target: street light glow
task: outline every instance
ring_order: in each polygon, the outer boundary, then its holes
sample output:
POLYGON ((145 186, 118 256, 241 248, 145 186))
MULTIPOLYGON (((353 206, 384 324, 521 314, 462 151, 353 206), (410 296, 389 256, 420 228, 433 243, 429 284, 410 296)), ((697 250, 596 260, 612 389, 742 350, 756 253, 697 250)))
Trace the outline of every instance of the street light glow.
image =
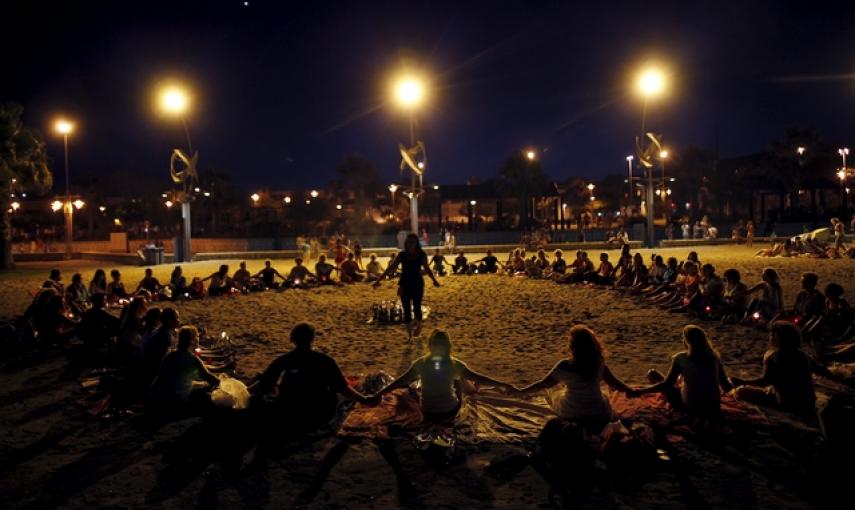
POLYGON ((341 205, 343 204, 337 204, 336 207, 337 210, 341 210, 343 206, 341 205))
POLYGON ((627 161, 630 162, 634 160, 634 156, 632 155, 628 155, 626 158, 627 161))
POLYGON ((595 184, 591 183, 590 183, 586 186, 589 191, 593 191, 595 187, 595 184))
POLYGON ((75 208, 75 209, 79 210, 83 208, 85 204, 81 199, 76 199, 76 200, 72 202, 72 203, 75 208))
POLYGON ((396 102, 401 106, 408 108, 416 107, 423 102, 426 94, 426 89, 423 80, 415 76, 402 76, 397 79, 394 85, 394 97, 396 102))
POLYGON ((256 203, 260 200, 260 195, 256 193, 253 193, 250 197, 253 202, 256 203))
POLYGON ((659 155, 661 159, 667 159, 669 155, 669 154, 668 150, 662 150, 659 155))
POLYGON ((165 203, 165 205, 167 208, 171 208, 174 204, 171 200, 167 200, 165 203))
POLYGON ((286 204, 290 204, 291 202, 291 197, 289 196, 285 196, 283 200, 286 204))
POLYGON ((57 132, 63 135, 68 135, 73 131, 74 127, 73 123, 67 120, 63 119, 58 119, 55 124, 55 128, 57 132))
POLYGON ((310 194, 312 198, 316 198, 319 196, 319 192, 316 190, 312 190, 310 193, 310 194))
POLYGON ((471 200, 470 203, 470 205, 474 206, 477 205, 477 201, 475 200, 471 200))
POLYGON ((838 154, 842 155, 841 156, 845 155, 849 155, 849 148, 846 147, 838 149, 838 154))
POLYGON ((102 206, 104 205, 100 206, 99 205, 99 210, 102 214, 103 213, 106 211, 106 206, 102 206))
POLYGON ((842 181, 844 181, 846 177, 846 173, 845 170, 842 169, 837 172, 837 174, 838 178, 842 181))
POLYGON ((800 146, 797 148, 797 152, 800 156, 804 154, 806 149, 802 146, 800 146))
POLYGON ((665 91, 666 85, 666 80, 665 73, 660 69, 653 67, 648 67, 642 71, 638 76, 636 84, 638 90, 641 95, 645 97, 652 97, 660 95, 665 91))
POLYGON ((183 115, 187 110, 189 106, 189 97, 187 92, 183 88, 176 85, 172 85, 164 88, 160 91, 159 99, 159 103, 162 110, 167 113, 177 115, 183 115))
POLYGON ((14 201, 9 205, 11 205, 11 209, 14 211, 16 211, 20 208, 21 204, 19 202, 15 201, 14 201))
POLYGON ((531 161, 535 159, 537 155, 535 151, 533 150, 527 150, 525 155, 527 156, 525 157, 531 161))
POLYGON ((63 204, 61 201, 57 200, 54 201, 50 204, 52 211, 56 212, 63 208, 63 204))
POLYGON ((391 193, 395 193, 397 191, 398 187, 398 185, 394 184, 392 184, 388 186, 388 188, 391 193))

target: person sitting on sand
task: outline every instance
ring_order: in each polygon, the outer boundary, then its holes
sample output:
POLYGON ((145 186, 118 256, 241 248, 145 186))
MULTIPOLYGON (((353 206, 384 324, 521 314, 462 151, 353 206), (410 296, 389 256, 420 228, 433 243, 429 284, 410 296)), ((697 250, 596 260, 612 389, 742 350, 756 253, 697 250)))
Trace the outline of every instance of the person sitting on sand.
MULTIPOLYGON (((288 279, 271 266, 271 260, 265 260, 263 268, 251 277, 259 279, 265 288, 277 288, 278 286, 276 279, 277 277, 283 280, 288 280, 288 279)), ((300 259, 301 263, 302 259, 300 259)))
MULTIPOLYGON (((289 285, 296 287, 306 286, 309 281, 317 278, 316 275, 309 271, 307 267, 303 266, 303 259, 298 256, 295 260, 295 265, 291 270, 286 280, 289 285)), ((323 255, 319 255, 319 262, 321 257, 325 257, 323 255)))
POLYGON ((45 301, 44 306, 39 308, 33 319, 33 325, 39 340, 43 345, 63 345, 76 335, 79 323, 69 317, 68 310, 61 295, 53 293, 57 291, 51 287, 41 292, 51 292, 50 296, 45 301))
POLYGON ((210 392, 219 385, 220 379, 206 368, 194 351, 199 345, 199 332, 194 326, 184 326, 178 331, 176 350, 165 355, 150 389, 146 411, 167 414, 201 414, 211 406, 210 392))
POLYGON ((676 311, 682 311, 695 297, 699 291, 701 279, 697 265, 691 261, 685 261, 683 265, 684 274, 678 280, 678 284, 675 288, 675 292, 669 298, 666 294, 667 300, 661 303, 660 307, 666 309, 673 309, 676 311))
POLYGON ((153 272, 151 268, 145 268, 145 275, 134 292, 135 295, 140 294, 146 295, 148 297, 156 296, 162 287, 158 279, 153 276, 153 272))
POLYGON ((91 302, 92 306, 87 311, 83 312, 79 328, 79 337, 85 346, 90 352, 100 350, 104 351, 113 345, 114 338, 118 337, 119 329, 119 319, 105 310, 106 302, 106 296, 102 293, 98 293, 91 296, 91 302))
POLYGON ((140 365, 142 359, 143 339, 142 335, 144 328, 143 318, 147 308, 146 301, 140 297, 136 297, 131 299, 128 305, 123 309, 119 319, 118 348, 119 356, 123 363, 130 368, 135 369, 140 365))
POLYGON ((183 275, 183 271, 181 266, 175 266, 171 274, 169 286, 171 287, 173 292, 173 296, 176 296, 187 293, 187 280, 183 275))
POLYGON ((434 254, 431 258, 431 264, 433 267, 433 272, 438 276, 444 276, 447 274, 445 268, 448 263, 444 256, 441 254, 441 250, 437 248, 434 254))
POLYGON ((459 411, 463 402, 464 386, 466 382, 493 386, 515 392, 514 386, 488 377, 472 370, 462 361, 452 356, 452 344, 447 333, 437 329, 431 333, 428 342, 429 353, 415 361, 407 371, 377 393, 378 397, 390 391, 401 388, 405 388, 417 381, 421 382, 420 406, 426 422, 439 422, 453 419, 459 411))
POLYGON ((775 320, 793 320, 795 323, 803 325, 808 323, 813 319, 819 316, 824 312, 826 299, 822 292, 818 291, 816 288, 819 278, 817 274, 812 272, 806 272, 801 274, 801 290, 797 295, 796 299, 792 308, 782 312, 775 320))
POLYGON ((594 271, 594 267, 588 256, 587 252, 581 250, 577 252, 577 258, 571 266, 571 272, 560 277, 554 280, 558 283, 579 283, 586 280, 594 271))
POLYGON ((42 288, 51 288, 57 291, 60 296, 63 296, 65 291, 61 273, 60 269, 51 269, 48 279, 43 282, 42 288))
POLYGON ((249 271, 247 270, 245 261, 240 261, 239 268, 233 275, 232 280, 234 287, 242 292, 246 292, 250 290, 252 277, 249 271))
POLYGON ((715 267, 711 264, 703 264, 701 271, 701 279, 699 284, 698 291, 695 296, 687 305, 687 309, 697 313, 708 315, 715 309, 720 308, 723 302, 724 284, 723 280, 715 273, 715 267))
POLYGON ((611 372, 606 364, 602 345, 593 330, 583 325, 575 325, 569 332, 569 357, 558 362, 546 375, 543 379, 519 390, 522 395, 545 390, 552 409, 559 417, 576 423, 590 433, 595 434, 600 432, 607 424, 615 419, 609 400, 602 392, 601 385, 604 381, 609 387, 629 395, 634 391, 611 372))
POLYGON ((164 308, 161 312, 160 322, 161 324, 157 330, 142 346, 142 382, 144 387, 148 388, 156 376, 160 368, 162 361, 169 351, 176 345, 177 339, 177 330, 180 325, 179 314, 177 310, 173 308, 164 308))
POLYGON ((193 277, 190 284, 187 288, 186 294, 188 298, 195 299, 199 299, 204 298, 207 293, 207 290, 205 286, 200 277, 193 277))
POLYGON ((726 374, 718 354, 711 345, 704 330, 696 325, 688 325, 683 328, 682 339, 686 350, 679 352, 673 356, 668 374, 664 376, 654 368, 647 372, 648 378, 653 385, 636 390, 633 394, 663 393, 671 407, 680 411, 686 411, 698 418, 715 420, 720 418, 720 407, 721 391, 730 392, 733 387, 726 374))
POLYGON ((773 268, 765 268, 762 274, 762 281, 748 289, 749 294, 761 291, 761 297, 753 299, 748 308, 746 320, 753 321, 760 321, 763 325, 783 310, 783 293, 778 274, 773 268))
POLYGON ((533 256, 525 261, 525 275, 531 278, 542 278, 543 272, 537 262, 537 258, 534 254, 533 256))
POLYGON ((222 264, 217 272, 213 273, 207 277, 202 279, 202 283, 209 280, 212 282, 208 285, 208 294, 211 296, 220 296, 229 293, 233 287, 233 283, 231 279, 228 275, 229 269, 228 265, 222 264))
POLYGON ((371 282, 379 280, 383 272, 383 268, 381 264, 377 259, 376 254, 372 253, 369 258, 369 261, 366 265, 366 274, 367 276, 366 281, 371 282))
POLYGON ((820 314, 804 323, 803 330, 804 337, 816 343, 826 343, 829 339, 840 337, 852 322, 852 312, 848 303, 843 297, 844 291, 843 287, 833 282, 825 286, 825 297, 823 310, 820 314))
POLYGON ((602 252, 599 257, 599 265, 595 271, 586 275, 585 280, 590 283, 596 285, 611 285, 613 282, 612 277, 614 270, 614 266, 609 260, 608 254, 606 252, 602 252))
POLYGON ((551 264, 550 268, 551 270, 551 274, 554 277, 565 274, 567 265, 563 257, 563 253, 560 249, 556 249, 553 254, 554 255, 554 259, 551 264))
POLYGON ((349 252, 346 257, 346 260, 341 263, 340 267, 341 281, 350 283, 363 281, 366 277, 364 275, 365 271, 359 268, 359 266, 355 260, 355 256, 353 252, 349 252))
POLYGON ((737 387, 734 393, 737 398, 757 404, 775 406, 804 417, 816 417, 816 396, 813 383, 813 374, 829 377, 833 377, 826 367, 815 363, 811 359, 801 348, 802 338, 799 329, 791 323, 783 321, 772 322, 769 332, 769 349, 763 357, 763 374, 758 378, 752 379, 732 378, 732 383, 737 387))
POLYGON ((499 263, 498 258, 494 256, 491 250, 486 250, 486 256, 473 262, 477 265, 477 271, 480 273, 489 273, 493 274, 498 272, 499 267, 499 263))
POLYGON ((621 253, 613 272, 612 279, 615 280, 615 287, 627 286, 636 278, 633 269, 633 256, 630 250, 630 245, 624 244, 621 249, 621 253))
POLYGON ((104 270, 99 268, 95 272, 89 284, 88 291, 90 296, 99 293, 106 295, 107 291, 107 286, 106 275, 104 270))
POLYGON ((71 308, 72 312, 77 315, 81 314, 89 305, 89 294, 87 289, 83 282, 81 273, 75 273, 72 278, 72 282, 67 286, 65 293, 66 304, 71 308))
POLYGON ((113 269, 110 273, 110 283, 107 284, 107 301, 114 303, 122 299, 128 299, 128 293, 125 289, 125 285, 122 281, 122 273, 120 273, 118 269, 113 269))
POLYGON ((658 284, 655 283, 644 290, 643 294, 650 297, 657 296, 663 293, 672 291, 675 287, 675 283, 679 275, 679 268, 677 259, 674 257, 669 257, 662 273, 660 281, 658 284))
POLYGON ((741 280, 741 275, 738 270, 731 268, 724 271, 723 275, 725 282, 724 292, 722 296, 722 303, 718 310, 715 311, 716 315, 721 317, 723 322, 730 322, 737 321, 744 316, 748 305, 748 288, 741 280))
POLYGON ((545 272, 550 266, 550 262, 546 256, 544 249, 539 249, 537 253, 536 263, 542 272, 545 272))
POLYGON ((320 255, 316 264, 315 265, 315 274, 319 285, 336 285, 332 278, 332 271, 339 271, 339 268, 326 262, 326 258, 324 255, 320 255))
POLYGON ((275 399, 270 409, 276 430, 297 433, 311 432, 331 423, 337 414, 339 403, 339 395, 347 399, 370 405, 380 400, 364 396, 349 385, 336 362, 332 357, 312 348, 316 333, 313 325, 302 323, 291 329, 290 340, 294 346, 293 350, 275 359, 249 389, 256 399, 275 392, 275 399))
POLYGON ((469 274, 469 265, 467 257, 465 255, 463 250, 460 250, 454 260, 454 263, 452 267, 452 274, 469 274))

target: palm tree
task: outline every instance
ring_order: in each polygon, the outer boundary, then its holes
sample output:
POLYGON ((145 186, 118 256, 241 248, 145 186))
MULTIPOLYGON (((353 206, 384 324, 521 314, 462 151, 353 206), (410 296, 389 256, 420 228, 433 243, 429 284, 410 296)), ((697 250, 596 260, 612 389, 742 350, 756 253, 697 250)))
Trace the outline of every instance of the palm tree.
POLYGON ((543 195, 550 184, 539 161, 529 159, 520 151, 507 159, 500 172, 501 184, 501 190, 507 195, 516 197, 521 205, 520 212, 520 226, 526 226, 533 219, 532 198, 537 198, 543 195))
POLYGON ((11 252, 12 244, 10 219, 11 193, 19 189, 30 189, 36 191, 48 190, 52 185, 52 175, 48 167, 45 142, 40 132, 33 128, 24 126, 22 120, 23 107, 17 104, 0 104, 0 271, 14 268, 11 252))

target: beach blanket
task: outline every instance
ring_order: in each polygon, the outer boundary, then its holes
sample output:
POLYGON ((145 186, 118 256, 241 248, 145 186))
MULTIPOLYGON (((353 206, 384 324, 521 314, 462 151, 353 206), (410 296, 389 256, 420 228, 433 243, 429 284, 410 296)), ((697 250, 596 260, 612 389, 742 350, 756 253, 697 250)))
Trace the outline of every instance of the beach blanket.
POLYGON ((536 437, 544 425, 553 415, 543 399, 542 404, 517 398, 507 397, 494 392, 484 391, 466 397, 458 415, 446 423, 424 423, 417 394, 408 388, 386 394, 381 403, 374 407, 356 406, 342 424, 340 435, 348 437, 361 437, 383 439, 399 436, 434 436, 451 435, 459 442, 468 444, 489 443, 516 443, 536 437))
MULTIPOLYGON (((358 405, 346 417, 339 432, 340 436, 385 439, 392 437, 448 436, 463 444, 496 443, 518 443, 535 439, 548 420, 555 417, 544 396, 525 398, 504 396, 496 392, 482 390, 466 397, 458 415, 447 423, 425 423, 419 406, 418 395, 414 390, 404 389, 387 393, 379 405, 372 407, 358 405)), ((647 395, 632 399, 616 392, 608 392, 612 407, 619 420, 629 423, 640 423, 657 426, 676 434, 690 433, 685 424, 687 415, 672 410, 661 395, 647 395)), ((721 407, 726 423, 754 426, 769 425, 769 419, 756 407, 738 401, 726 394, 722 399, 721 407)))

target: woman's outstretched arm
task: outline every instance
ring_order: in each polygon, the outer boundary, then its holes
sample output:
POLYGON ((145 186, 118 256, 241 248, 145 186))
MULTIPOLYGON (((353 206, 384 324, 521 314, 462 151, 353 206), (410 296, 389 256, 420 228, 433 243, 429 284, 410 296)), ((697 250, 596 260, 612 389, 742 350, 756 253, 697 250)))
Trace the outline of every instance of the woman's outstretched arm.
POLYGON ((541 380, 524 387, 519 390, 520 393, 530 393, 545 389, 556 385, 558 382, 554 375, 561 362, 558 362, 541 380))

